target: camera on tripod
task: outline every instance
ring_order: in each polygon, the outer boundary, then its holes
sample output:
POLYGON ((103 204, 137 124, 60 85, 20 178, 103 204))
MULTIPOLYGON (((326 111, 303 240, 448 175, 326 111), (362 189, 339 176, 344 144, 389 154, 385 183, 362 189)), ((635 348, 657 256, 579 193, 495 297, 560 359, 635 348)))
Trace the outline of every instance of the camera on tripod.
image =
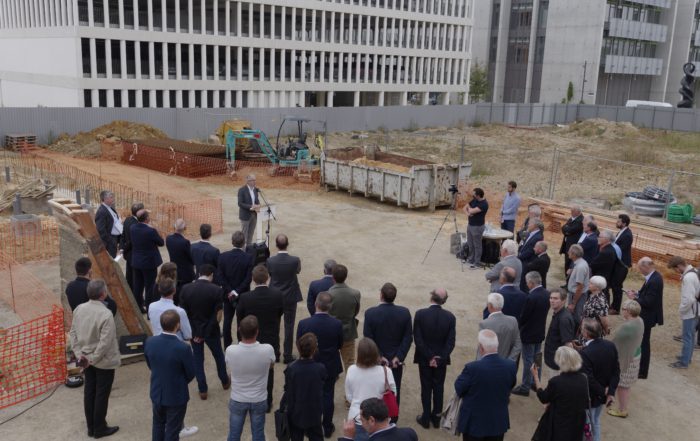
POLYGON ((448 190, 451 194, 456 195, 454 194, 459 194, 459 192, 456 184, 451 184, 448 190))

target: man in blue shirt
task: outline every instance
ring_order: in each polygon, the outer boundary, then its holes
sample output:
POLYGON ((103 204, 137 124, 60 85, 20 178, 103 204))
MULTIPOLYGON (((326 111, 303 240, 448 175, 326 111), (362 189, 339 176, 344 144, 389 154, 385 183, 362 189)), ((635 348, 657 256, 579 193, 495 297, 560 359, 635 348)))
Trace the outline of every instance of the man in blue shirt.
POLYGON ((515 224, 519 207, 521 202, 521 197, 515 190, 518 184, 514 181, 509 181, 506 194, 502 204, 501 214, 500 218, 501 222, 501 229, 507 230, 513 232, 515 228, 515 224))
POLYGON ((166 278, 159 283, 157 288, 161 296, 160 300, 154 302, 149 305, 148 314, 152 330, 154 336, 163 333, 160 322, 160 317, 166 310, 175 310, 180 317, 180 325, 176 334, 181 341, 190 340, 192 337, 191 327, 185 310, 175 305, 173 299, 176 289, 176 283, 173 279, 166 278))

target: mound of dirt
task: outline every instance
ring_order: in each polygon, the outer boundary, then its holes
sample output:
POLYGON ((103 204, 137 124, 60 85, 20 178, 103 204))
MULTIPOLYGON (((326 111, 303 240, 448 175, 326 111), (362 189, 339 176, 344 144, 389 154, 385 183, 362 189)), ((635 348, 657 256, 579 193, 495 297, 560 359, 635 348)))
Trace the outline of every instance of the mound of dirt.
POLYGON ((594 118, 571 124, 567 127, 554 131, 554 133, 566 136, 567 135, 577 137, 600 137, 608 139, 614 139, 634 137, 641 135, 640 130, 629 122, 613 122, 598 118, 594 118))
POLYGON ((118 120, 96 128, 89 132, 80 132, 72 136, 66 133, 62 133, 47 149, 56 151, 79 157, 97 157, 101 156, 101 142, 106 139, 115 142, 124 139, 138 139, 167 138, 166 134, 160 130, 149 125, 125 121, 118 120))

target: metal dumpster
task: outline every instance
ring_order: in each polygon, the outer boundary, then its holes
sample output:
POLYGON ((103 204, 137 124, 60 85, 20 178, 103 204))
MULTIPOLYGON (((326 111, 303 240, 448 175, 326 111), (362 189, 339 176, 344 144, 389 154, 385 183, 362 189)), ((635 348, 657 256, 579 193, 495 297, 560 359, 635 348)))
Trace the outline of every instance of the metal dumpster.
POLYGON ((409 208, 418 208, 427 207, 432 210, 439 206, 449 206, 452 202, 452 194, 448 191, 451 184, 457 185, 467 179, 471 172, 471 163, 457 164, 438 164, 380 151, 375 147, 354 147, 350 148, 325 150, 321 163, 321 183, 327 189, 346 190, 350 193, 360 193, 367 197, 374 197, 382 201, 393 201, 398 206, 405 206, 409 208))

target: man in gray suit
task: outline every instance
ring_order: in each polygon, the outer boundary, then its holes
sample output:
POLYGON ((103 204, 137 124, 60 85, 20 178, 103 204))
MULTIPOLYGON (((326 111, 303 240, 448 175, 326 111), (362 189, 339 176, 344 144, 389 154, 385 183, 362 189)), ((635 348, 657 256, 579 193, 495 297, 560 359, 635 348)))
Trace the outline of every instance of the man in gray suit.
POLYGON ((253 238, 257 222, 257 214, 260 209, 260 204, 258 194, 259 190, 256 186, 256 177, 253 173, 246 177, 246 185, 242 186, 238 191, 238 195, 239 219, 241 223, 241 229, 246 239, 246 245, 250 245, 254 243, 253 238))
POLYGON ((270 287, 278 290, 284 295, 284 307, 283 311, 284 319, 284 331, 283 358, 285 364, 291 363, 295 358, 292 354, 295 322, 297 305, 302 299, 300 287, 297 276, 301 270, 301 262, 299 257, 288 254, 287 249, 289 242, 287 236, 283 234, 277 234, 276 239, 277 255, 273 256, 268 259, 267 264, 271 280, 270 287))
POLYGON ((498 337, 498 352, 499 356, 510 359, 516 362, 521 352, 521 345, 520 334, 517 320, 513 317, 505 315, 501 312, 504 303, 504 299, 502 295, 497 293, 492 293, 488 295, 488 302, 487 307, 489 312, 489 316, 479 323, 479 330, 488 329, 496 333, 498 337))
POLYGON ((504 267, 510 267, 516 270, 516 279, 517 281, 521 280, 522 264, 517 255, 518 247, 516 242, 510 239, 503 241, 501 248, 501 260, 487 272, 485 276, 486 280, 491 283, 490 290, 493 293, 498 292, 501 286, 499 279, 501 272, 504 267))
POLYGON ((337 263, 332 270, 333 279, 335 283, 328 291, 332 298, 332 304, 329 314, 341 321, 343 328, 343 345, 341 348, 341 357, 345 371, 353 364, 355 364, 355 341, 358 337, 357 327, 358 321, 356 318, 360 309, 361 292, 350 287, 345 283, 348 274, 348 270, 346 266, 337 263))

